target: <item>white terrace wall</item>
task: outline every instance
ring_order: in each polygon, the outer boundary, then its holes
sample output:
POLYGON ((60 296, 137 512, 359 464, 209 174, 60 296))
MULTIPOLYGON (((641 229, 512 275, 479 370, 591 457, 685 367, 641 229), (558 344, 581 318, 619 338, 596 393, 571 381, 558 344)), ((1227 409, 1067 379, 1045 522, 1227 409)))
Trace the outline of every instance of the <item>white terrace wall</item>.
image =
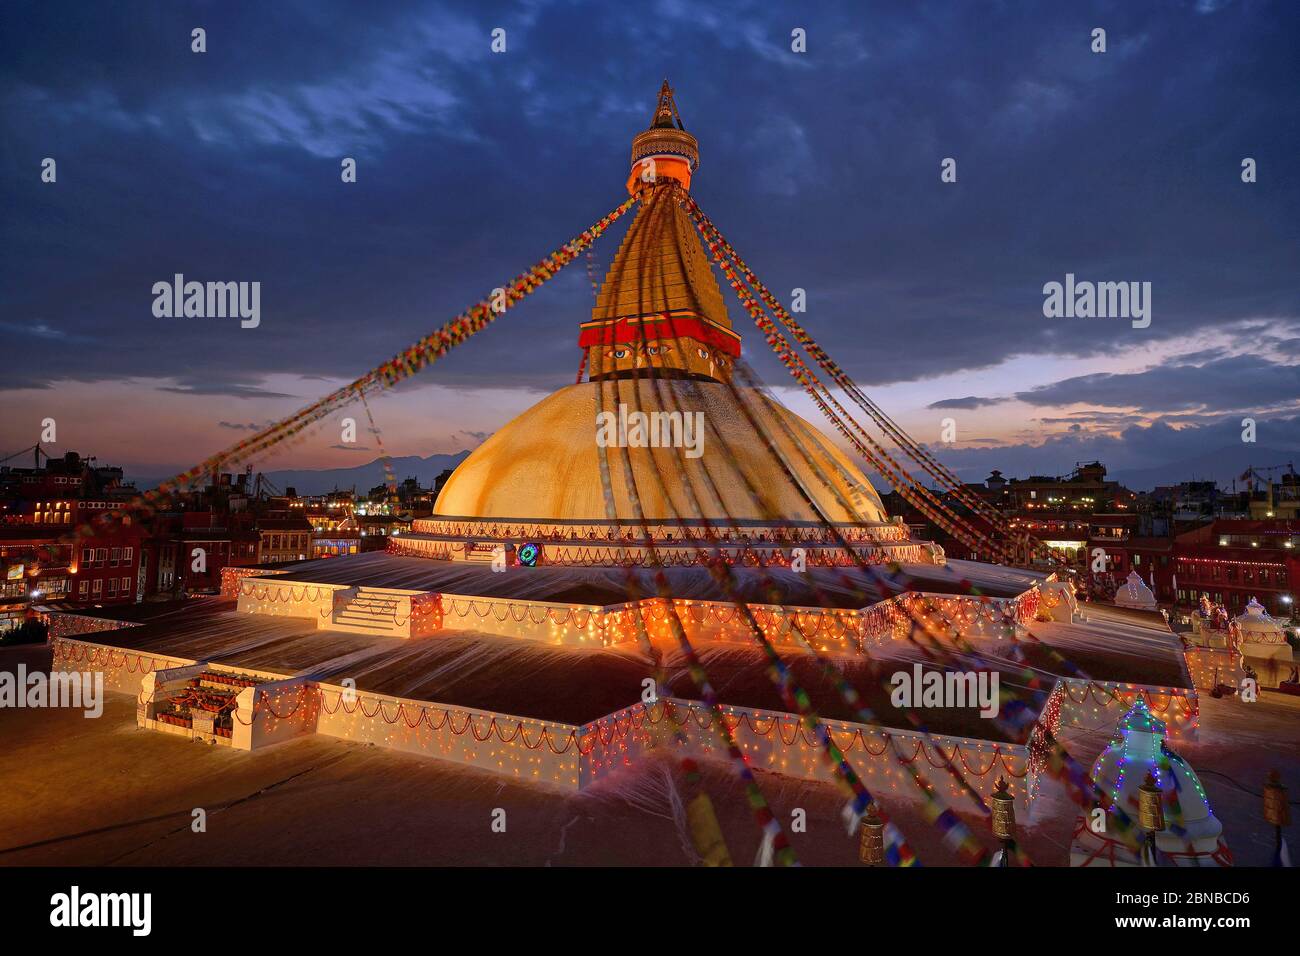
MULTIPOLYGON (((658 644, 676 644, 673 613, 690 641, 716 641, 752 644, 752 627, 746 615, 730 603, 673 599, 671 608, 663 599, 649 599, 644 601, 610 606, 604 609, 605 640, 608 644, 634 643, 639 640, 639 630, 643 627, 652 641, 658 644)), ((799 633, 820 652, 855 653, 860 649, 861 612, 855 609, 828 609, 749 604, 752 614, 768 641, 780 648, 804 648, 799 633)))
MULTIPOLYGON (((602 606, 443 594, 429 596, 439 598, 441 627, 450 631, 469 631, 574 646, 604 646, 639 642, 643 630, 655 644, 676 646, 674 613, 689 640, 752 643, 752 628, 746 616, 729 602, 672 599, 671 604, 659 598, 602 606)), ((778 648, 803 649, 805 640, 822 653, 859 654, 871 646, 908 639, 914 619, 936 614, 957 622, 967 636, 1003 636, 1012 623, 1032 619, 1039 606, 1040 591, 1036 587, 1015 598, 974 598, 962 595, 909 593, 860 609, 838 609, 749 603, 750 611, 767 639, 778 648)))
MULTIPOLYGON (((654 643, 676 645, 671 609, 662 600, 654 599, 605 607, 441 594, 441 629, 452 631, 470 631, 571 646, 596 647, 639 642, 642 627, 654 643)), ((858 651, 862 612, 851 609, 795 608, 751 604, 752 613, 769 640, 779 647, 802 647, 792 628, 796 620, 803 633, 820 651, 850 653, 858 651)), ((673 607, 689 640, 752 642, 752 634, 746 617, 729 603, 673 600, 673 607)))
MULTIPOLYGON (((659 746, 680 747, 673 733, 680 723, 690 752, 699 756, 725 758, 720 737, 709 713, 701 704, 668 697, 648 706, 640 703, 580 726, 411 700, 266 673, 254 674, 270 681, 242 690, 233 722, 232 747, 251 750, 314 733, 381 746, 451 761, 523 780, 574 790, 587 787, 659 746)), ((1025 801, 1028 748, 965 738, 920 735, 892 729, 893 750, 882 732, 866 725, 840 721, 826 721, 836 741, 870 790, 914 796, 914 785, 900 760, 962 808, 968 801, 943 766, 950 759, 977 791, 987 798, 998 775, 1006 776, 1018 801, 1025 801)), ((754 767, 803 779, 829 781, 834 778, 814 737, 790 714, 727 706, 724 710, 737 742, 754 767)), ((67 639, 55 640, 55 670, 104 671, 106 688, 136 696, 163 680, 164 689, 150 694, 153 699, 203 668, 192 661, 158 658, 67 639)), ((1168 700, 1156 713, 1179 707, 1182 702, 1168 700)))
POLYGON ((238 612, 329 621, 336 605, 355 595, 357 588, 344 585, 295 583, 274 577, 250 577, 239 582, 238 612))
POLYGON ((236 709, 232 715, 232 745, 237 749, 252 750, 315 733, 320 698, 314 684, 303 678, 292 678, 258 684, 243 689, 238 696, 236 709))
MULTIPOLYGON (((891 728, 888 733, 864 724, 825 720, 828 730, 869 791, 885 798, 919 799, 916 787, 906 767, 911 767, 956 810, 975 811, 977 806, 943 765, 947 757, 974 790, 987 800, 999 775, 1006 779, 1020 815, 1028 812, 1029 750, 1025 746, 938 735, 927 736, 891 728)), ((834 782, 836 776, 816 739, 792 714, 726 706, 722 708, 738 746, 753 767, 806 780, 834 782)), ((725 744, 709 712, 701 703, 666 697, 651 713, 650 720, 682 725, 689 752, 701 757, 726 758, 725 744)), ((670 746, 683 746, 665 733, 664 739, 670 746)))
POLYGON ((1212 691, 1219 685, 1227 685, 1234 688, 1240 688, 1245 673, 1241 666, 1241 655, 1233 648, 1226 648, 1192 646, 1185 649, 1184 656, 1195 687, 1199 691, 1212 691))
POLYGON ((135 696, 140 694, 142 677, 154 671, 189 665, 196 662, 187 659, 123 650, 70 638, 54 638, 52 642, 52 670, 63 672, 82 671, 103 672, 105 689, 135 696))
POLYGON ((89 634, 141 626, 137 623, 101 618, 61 611, 43 611, 41 616, 48 626, 50 639, 89 634))
POLYGON ((545 783, 573 790, 580 786, 579 754, 581 728, 574 725, 555 723, 350 690, 338 685, 321 683, 316 727, 318 733, 448 760, 535 783, 545 783))
POLYGON ((220 596, 229 599, 234 599, 238 597, 242 582, 247 578, 254 577, 282 575, 288 573, 282 569, 270 569, 255 567, 226 567, 221 570, 221 581, 220 596))
POLYGON ((441 597, 442 629, 476 632, 566 645, 599 647, 605 644, 603 610, 600 606, 476 597, 443 593, 441 597))
POLYGON ((1195 690, 1075 679, 1062 679, 1058 682, 1063 692, 1061 703, 1061 724, 1071 727, 1113 729, 1141 695, 1152 714, 1166 724, 1170 740, 1196 740, 1199 726, 1199 699, 1195 690))
POLYGON ((611 773, 633 764, 663 741, 664 734, 672 731, 665 722, 658 728, 649 721, 651 712, 644 703, 639 703, 582 726, 578 736, 580 757, 579 788, 587 787, 611 773))

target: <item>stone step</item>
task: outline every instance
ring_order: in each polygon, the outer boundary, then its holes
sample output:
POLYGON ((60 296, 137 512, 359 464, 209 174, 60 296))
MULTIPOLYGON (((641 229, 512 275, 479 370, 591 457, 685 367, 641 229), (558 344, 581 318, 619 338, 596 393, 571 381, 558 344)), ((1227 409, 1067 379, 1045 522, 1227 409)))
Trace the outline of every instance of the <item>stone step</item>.
POLYGON ((403 603, 400 599, 386 595, 370 593, 361 588, 357 595, 337 610, 332 616, 329 628, 338 631, 375 635, 389 634, 395 636, 405 636, 406 624, 402 610, 403 603))
POLYGON ((404 634, 390 623, 386 626, 355 623, 335 622, 330 623, 327 629, 341 632, 363 634, 378 636, 386 634, 397 637, 404 637, 404 634))
POLYGON ((367 623, 393 625, 397 624, 392 614, 361 614, 344 611, 334 616, 334 620, 355 623, 367 623))

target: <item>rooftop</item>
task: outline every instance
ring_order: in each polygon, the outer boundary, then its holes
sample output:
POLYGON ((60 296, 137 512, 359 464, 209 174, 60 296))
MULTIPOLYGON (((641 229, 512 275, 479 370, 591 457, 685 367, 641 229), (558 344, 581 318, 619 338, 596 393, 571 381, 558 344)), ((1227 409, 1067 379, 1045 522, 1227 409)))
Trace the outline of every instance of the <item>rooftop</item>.
MULTIPOLYGON (((330 681, 352 676, 361 691, 567 723, 585 723, 637 702, 652 665, 632 644, 602 649, 570 648, 467 631, 444 631, 427 638, 410 639, 317 630, 314 620, 237 613, 232 600, 210 599, 102 612, 103 617, 138 615, 143 626, 86 636, 85 640, 130 650, 330 681)), ((1062 656, 1093 680, 1170 687, 1189 687, 1178 641, 1159 616, 1088 604, 1083 623, 1031 623, 1029 643, 976 638, 969 653, 952 653, 954 666, 996 670, 1005 689, 1017 688, 1036 714, 1056 677, 1074 675, 1059 663, 1062 656), (1045 676, 1040 690, 1028 691, 1024 676, 1027 667, 1045 676)), ((696 650, 724 704, 789 712, 768 677, 768 662, 759 648, 697 641, 696 650)), ((868 707, 888 726, 911 729, 907 713, 892 707, 885 682, 896 670, 935 666, 915 645, 901 641, 872 648, 872 659, 844 656, 835 658, 868 707)), ((293 580, 359 583, 355 566, 375 557, 497 581, 532 579, 535 571, 592 576, 607 595, 622 600, 626 594, 602 579, 609 571, 582 569, 518 569, 502 576, 490 570, 382 555, 302 563, 322 566, 318 575, 293 574, 293 580), (351 562, 352 573, 328 574, 351 562)), ((796 651, 781 655, 823 718, 854 720, 815 658, 796 651)), ((927 708, 923 715, 933 733, 993 740, 1006 739, 996 726, 970 710, 927 708)), ((665 657, 670 693, 690 700, 699 697, 679 652, 665 657)), ((542 584, 539 600, 555 597, 559 583, 542 584)), ((391 575, 379 579, 393 587, 391 575)))
MULTIPOLYGON (((640 701, 644 679, 653 673, 651 661, 630 645, 601 649, 570 648, 470 632, 444 632, 429 638, 410 639, 317 630, 311 620, 237 613, 233 602, 215 599, 195 602, 172 616, 157 617, 141 626, 71 638, 123 649, 334 682, 353 677, 358 691, 573 724, 596 720, 640 701)), ((756 648, 698 642, 696 650, 724 704, 785 712, 790 710, 772 685, 765 656, 756 648)), ((847 677, 885 726, 913 729, 906 710, 892 707, 886 682, 891 673, 916 663, 932 667, 920 654, 901 643, 870 659, 839 658, 847 677)), ((822 717, 855 720, 814 658, 797 652, 782 656, 822 717)), ((1000 741, 1008 739, 994 724, 971 709, 926 708, 924 716, 933 733, 1000 741)), ((700 698, 679 651, 664 656, 670 694, 695 701, 700 698)), ((1018 685, 1021 667, 1009 662, 999 668, 1003 687, 1018 685)), ((1024 691, 1034 713, 1040 709, 1047 691, 1024 691)))
MULTIPOLYGON (((637 569, 555 566, 513 568, 507 573, 494 573, 488 564, 436 561, 425 558, 375 552, 285 565, 285 579, 307 583, 341 584, 585 604, 604 606, 629 601, 629 576, 642 597, 657 594, 653 571, 637 569)), ((963 593, 968 583, 989 597, 1014 597, 1045 577, 1035 572, 964 561, 949 561, 947 565, 906 565, 895 579, 848 569, 811 569, 805 574, 772 567, 766 572, 784 592, 780 604, 860 608, 907 589, 947 594, 963 593)), ((702 567, 668 567, 662 570, 674 597, 699 600, 727 600, 725 592, 702 567)), ((738 593, 747 601, 773 604, 758 569, 733 567, 738 593)))

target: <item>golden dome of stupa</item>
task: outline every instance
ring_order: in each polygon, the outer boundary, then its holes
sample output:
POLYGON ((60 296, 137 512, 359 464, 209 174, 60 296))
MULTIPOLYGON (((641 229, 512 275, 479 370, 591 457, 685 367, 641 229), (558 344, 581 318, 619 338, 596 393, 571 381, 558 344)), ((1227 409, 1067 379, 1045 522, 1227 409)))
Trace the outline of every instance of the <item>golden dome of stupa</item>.
POLYGON ((608 519, 600 459, 608 458, 609 482, 617 517, 629 522, 639 516, 630 498, 629 468, 643 516, 652 520, 733 518, 748 522, 802 521, 873 522, 888 521, 876 492, 858 469, 813 426, 778 404, 739 403, 726 383, 681 379, 657 381, 616 379, 570 385, 550 395, 492 435, 454 471, 436 502, 437 516, 602 522, 608 519), (705 426, 699 457, 690 457, 690 448, 660 447, 600 448, 595 440, 598 402, 611 412, 620 405, 646 412, 702 412, 705 426), (770 437, 780 457, 774 455, 746 415, 747 408, 770 437), (816 501, 820 515, 808 503, 816 501))
POLYGON ((775 525, 782 522, 878 523, 889 520, 873 487, 857 467, 817 429, 758 390, 731 382, 734 361, 740 356, 740 336, 732 329, 725 304, 707 255, 675 191, 688 189, 699 156, 695 139, 681 127, 671 88, 664 82, 650 128, 635 139, 628 187, 640 204, 600 290, 591 319, 580 326, 579 346, 585 350, 586 380, 556 391, 497 431, 456 468, 437 499, 434 518, 593 522, 688 519, 775 525), (637 412, 647 416, 640 422, 667 428, 675 447, 642 447, 637 440, 637 412), (600 443, 602 422, 611 426, 612 442, 600 443))

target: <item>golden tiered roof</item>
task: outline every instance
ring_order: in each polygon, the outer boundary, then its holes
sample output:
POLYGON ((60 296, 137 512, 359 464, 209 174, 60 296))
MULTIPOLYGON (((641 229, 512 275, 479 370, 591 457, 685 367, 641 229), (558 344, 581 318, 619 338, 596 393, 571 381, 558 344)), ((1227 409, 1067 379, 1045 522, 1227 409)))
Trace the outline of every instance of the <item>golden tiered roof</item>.
POLYGON ((642 205, 621 244, 599 293, 592 315, 593 321, 607 321, 622 317, 686 310, 726 329, 731 328, 725 302, 700 241, 686 212, 671 196, 672 187, 665 184, 643 194, 642 205))

